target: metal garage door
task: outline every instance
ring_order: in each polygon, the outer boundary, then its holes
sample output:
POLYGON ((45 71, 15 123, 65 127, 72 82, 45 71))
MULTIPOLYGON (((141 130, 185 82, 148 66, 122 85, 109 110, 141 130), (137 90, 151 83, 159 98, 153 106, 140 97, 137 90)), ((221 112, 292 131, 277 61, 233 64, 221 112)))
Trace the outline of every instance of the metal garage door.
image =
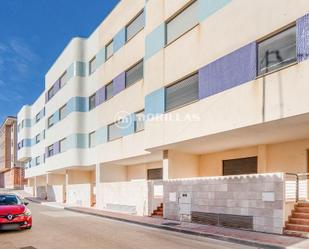
POLYGON ((257 173, 257 157, 250 157, 246 158, 241 158, 229 160, 223 160, 223 175, 232 175, 249 174, 253 174, 257 173))

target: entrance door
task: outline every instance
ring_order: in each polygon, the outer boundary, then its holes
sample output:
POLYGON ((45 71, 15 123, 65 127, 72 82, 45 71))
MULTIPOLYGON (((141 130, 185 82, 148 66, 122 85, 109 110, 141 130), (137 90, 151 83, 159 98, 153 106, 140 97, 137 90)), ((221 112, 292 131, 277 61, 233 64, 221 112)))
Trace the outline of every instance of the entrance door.
POLYGON ((227 160, 223 160, 223 175, 232 175, 251 174, 256 174, 257 172, 257 157, 250 157, 246 158, 242 158, 227 160))

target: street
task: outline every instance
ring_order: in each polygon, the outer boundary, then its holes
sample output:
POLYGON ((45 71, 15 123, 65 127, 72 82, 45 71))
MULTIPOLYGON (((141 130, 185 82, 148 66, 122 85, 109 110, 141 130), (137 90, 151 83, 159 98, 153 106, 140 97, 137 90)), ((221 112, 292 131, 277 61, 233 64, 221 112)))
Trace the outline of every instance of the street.
POLYGON ((41 205, 30 202, 29 206, 33 215, 33 226, 31 230, 2 232, 0 234, 0 248, 9 249, 21 248, 28 249, 41 249, 48 248, 57 249, 72 248, 77 249, 81 248, 85 249, 140 249, 175 249, 196 249, 217 249, 240 248, 251 248, 253 247, 244 246, 211 239, 188 235, 131 224, 73 212, 61 209, 41 205))

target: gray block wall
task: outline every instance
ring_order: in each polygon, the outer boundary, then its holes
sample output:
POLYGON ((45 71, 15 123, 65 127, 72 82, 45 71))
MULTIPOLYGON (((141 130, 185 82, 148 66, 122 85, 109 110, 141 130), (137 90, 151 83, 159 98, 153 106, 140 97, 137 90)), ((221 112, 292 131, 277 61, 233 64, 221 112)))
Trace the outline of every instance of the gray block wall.
POLYGON ((171 180, 164 181, 164 218, 175 220, 191 221, 191 215, 182 215, 180 212, 179 198, 181 193, 186 193, 190 196, 189 213, 193 211, 211 213, 229 214, 236 215, 253 216, 253 230, 258 231, 282 234, 284 223, 284 173, 276 173, 274 174, 264 174, 212 177, 171 180))

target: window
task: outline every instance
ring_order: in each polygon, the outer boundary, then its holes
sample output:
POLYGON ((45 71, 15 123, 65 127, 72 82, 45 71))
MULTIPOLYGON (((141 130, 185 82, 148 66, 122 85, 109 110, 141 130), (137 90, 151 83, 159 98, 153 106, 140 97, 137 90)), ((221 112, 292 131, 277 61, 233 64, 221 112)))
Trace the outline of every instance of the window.
POLYGON ((113 95, 113 82, 110 82, 110 83, 106 85, 105 90, 105 92, 106 100, 112 97, 113 95))
POLYGON ((59 84, 61 89, 67 82, 67 71, 65 71, 59 79, 59 84))
POLYGON ((21 123, 22 128, 24 128, 24 123, 25 123, 23 119, 22 121, 22 125, 21 123))
POLYGON ((143 60, 141 61, 130 69, 126 71, 125 76, 126 77, 125 80, 126 87, 132 85, 142 79, 143 79, 143 60))
POLYGON ((105 50, 105 60, 108 60, 113 54, 113 40, 111 41, 106 45, 105 50))
POLYGON ((67 105, 66 104, 60 108, 59 111, 59 117, 61 121, 64 117, 65 119, 66 113, 66 109, 67 105))
POLYGON ((48 157, 53 156, 54 152, 53 144, 52 146, 51 144, 48 148, 48 157))
POLYGON ((126 41, 130 40, 133 36, 135 36, 138 32, 144 28, 145 21, 144 12, 143 10, 136 18, 127 25, 126 30, 126 41))
POLYGON ((137 132, 143 130, 144 130, 144 126, 145 118, 144 110, 141 111, 137 113, 136 112, 135 119, 135 132, 137 132))
POLYGON ((36 116, 36 123, 40 121, 40 113, 37 113, 36 116))
POLYGON ((93 94, 93 95, 89 97, 89 110, 91 110, 95 108, 96 106, 96 94, 93 94))
POLYGON ((96 143, 95 136, 96 133, 95 132, 91 132, 89 135, 89 146, 90 148, 95 147, 96 143))
POLYGON ((193 3, 176 16, 172 19, 166 23, 166 42, 167 44, 173 41, 195 26, 198 22, 197 15, 197 1, 193 3))
POLYGON ((66 138, 65 138, 61 140, 60 139, 59 145, 59 149, 60 153, 64 152, 66 149, 66 138))
POLYGON ((19 132, 21 128, 21 124, 18 124, 18 132, 19 132))
POLYGON ((231 175, 250 174, 256 174, 257 172, 257 166, 258 158, 256 157, 250 157, 246 158, 242 158, 227 160, 223 160, 223 175, 231 175))
POLYGON ((36 134, 35 141, 37 145, 40 141, 40 134, 38 134, 37 136, 36 134))
POLYGON ((52 127, 54 123, 53 122, 53 115, 51 115, 48 119, 48 128, 52 127))
POLYGON ((52 86, 48 91, 48 100, 52 98, 54 95, 54 86, 52 86))
POLYGON ((111 141, 119 138, 122 137, 121 121, 117 121, 119 122, 116 122, 112 124, 108 125, 108 141, 111 141))
POLYGON ((297 61, 296 54, 296 26, 290 28, 263 41, 258 44, 258 76, 275 70, 290 64, 297 61))
POLYGON ((198 99, 198 93, 199 95, 198 86, 198 74, 195 74, 183 80, 182 80, 175 84, 170 86, 165 89, 166 107, 166 111, 168 111, 177 108, 194 101, 198 99))
POLYGON ((148 169, 147 172, 147 180, 158 180, 163 179, 163 169, 161 168, 158 168, 154 169, 148 169))
POLYGON ((96 69, 96 57, 93 57, 89 62, 89 73, 92 74, 96 69))
POLYGON ((36 166, 40 164, 40 156, 39 156, 35 158, 35 164, 36 166))

